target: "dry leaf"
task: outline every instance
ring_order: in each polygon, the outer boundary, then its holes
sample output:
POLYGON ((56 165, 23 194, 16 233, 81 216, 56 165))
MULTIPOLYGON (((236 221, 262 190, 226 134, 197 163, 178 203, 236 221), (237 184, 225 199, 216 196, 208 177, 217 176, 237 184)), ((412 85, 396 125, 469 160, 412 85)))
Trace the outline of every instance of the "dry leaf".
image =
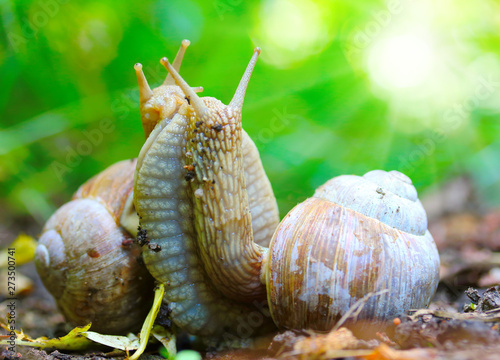
POLYGON ((326 359, 350 356, 358 356, 371 353, 371 350, 346 350, 349 349, 355 349, 359 347, 361 342, 353 335, 351 331, 345 328, 340 328, 340 329, 332 331, 326 334, 314 334, 309 337, 305 337, 301 339, 294 344, 293 351, 286 354, 288 356, 295 356, 300 359, 326 359))

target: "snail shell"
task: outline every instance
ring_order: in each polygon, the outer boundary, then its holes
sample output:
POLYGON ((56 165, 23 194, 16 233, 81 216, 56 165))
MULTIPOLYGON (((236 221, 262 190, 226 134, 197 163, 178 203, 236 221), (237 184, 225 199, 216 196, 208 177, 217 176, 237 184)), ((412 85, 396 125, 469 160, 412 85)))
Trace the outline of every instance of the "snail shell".
POLYGON ((67 320, 74 325, 85 325, 92 321, 92 330, 110 334, 120 334, 139 329, 152 303, 154 282, 140 259, 140 247, 134 243, 134 237, 130 232, 135 233, 137 229, 138 219, 132 206, 133 175, 136 164, 136 160, 125 160, 111 166, 81 186, 71 201, 57 210, 47 222, 40 237, 35 256, 36 268, 45 286, 54 297, 59 308, 67 320))
POLYGON ((397 171, 387 172, 376 169, 362 176, 340 176, 332 179, 316 190, 315 195, 292 209, 282 221, 274 234, 264 272, 268 291, 268 300, 272 316, 276 324, 281 328, 330 330, 339 319, 354 304, 368 294, 386 289, 390 291, 369 298, 358 315, 359 319, 389 319, 410 309, 428 307, 439 280, 439 256, 433 239, 427 228, 427 217, 410 179, 397 171))

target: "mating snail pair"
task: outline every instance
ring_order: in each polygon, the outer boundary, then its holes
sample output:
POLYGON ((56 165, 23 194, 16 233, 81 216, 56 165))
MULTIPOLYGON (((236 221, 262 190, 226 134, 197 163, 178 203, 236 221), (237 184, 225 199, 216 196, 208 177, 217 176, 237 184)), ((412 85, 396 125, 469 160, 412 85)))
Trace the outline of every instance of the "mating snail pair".
MULTIPOLYGON (((135 67, 139 83, 141 116, 146 139, 137 159, 118 162, 81 186, 71 201, 56 212, 46 224, 36 252, 36 265, 44 283, 57 299, 58 305, 68 319, 79 324, 93 321, 95 331, 121 333, 137 328, 150 308, 153 279, 166 285, 164 300, 169 305, 172 321, 180 328, 192 334, 214 339, 221 338, 224 333, 237 334, 242 315, 254 311, 266 298, 274 324, 281 328, 329 330, 352 305, 368 293, 389 290, 367 300, 357 318, 388 319, 413 308, 427 307, 436 289, 439 276, 439 255, 428 229, 426 215, 410 179, 397 171, 372 171, 362 176, 341 176, 333 178, 316 190, 315 195, 292 209, 280 223, 276 201, 255 145, 241 126, 241 111, 248 82, 260 50, 256 49, 232 100, 227 106, 215 98, 197 96, 198 88, 191 88, 178 73, 188 41, 184 40, 172 66, 165 57, 162 61, 169 73, 164 83, 153 90, 149 88, 139 63, 135 67)), ((268 317, 257 326, 264 329, 272 323, 268 317)))

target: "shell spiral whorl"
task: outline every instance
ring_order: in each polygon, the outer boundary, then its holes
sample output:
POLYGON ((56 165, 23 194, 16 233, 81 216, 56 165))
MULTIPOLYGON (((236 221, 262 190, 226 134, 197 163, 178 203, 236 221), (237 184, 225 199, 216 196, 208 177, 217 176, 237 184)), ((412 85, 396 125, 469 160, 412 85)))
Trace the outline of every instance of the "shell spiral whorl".
POLYGON ((344 175, 333 178, 316 190, 314 197, 332 202, 358 212, 370 218, 376 219, 389 226, 416 235, 424 235, 427 229, 427 219, 425 211, 417 197, 417 192, 409 178, 405 175, 396 171, 387 172, 380 170, 374 170, 362 176, 344 175))

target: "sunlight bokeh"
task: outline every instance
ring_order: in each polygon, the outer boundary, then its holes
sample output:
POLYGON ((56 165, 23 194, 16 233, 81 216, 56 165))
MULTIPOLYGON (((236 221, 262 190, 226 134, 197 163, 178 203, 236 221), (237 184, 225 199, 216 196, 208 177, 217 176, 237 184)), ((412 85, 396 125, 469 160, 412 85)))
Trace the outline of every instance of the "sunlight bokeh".
POLYGON ((388 103, 388 116, 395 127, 400 131, 416 134, 426 129, 436 129, 449 135, 460 129, 467 128, 474 110, 489 107, 499 111, 499 102, 492 104, 500 92, 495 79, 499 79, 499 62, 498 52, 485 52, 479 40, 490 36, 500 24, 498 16, 484 17, 484 11, 494 12, 500 10, 499 5, 488 0, 483 0, 473 4, 458 0, 437 4, 430 0, 415 1, 402 0, 396 10, 389 8, 381 10, 352 36, 351 42, 357 42, 357 46, 363 45, 363 51, 359 52, 365 71, 371 80, 371 86, 373 94, 388 103))
POLYGON ((328 6, 327 2, 323 1, 299 0, 264 0, 259 9, 258 21, 255 27, 253 41, 263 48, 262 60, 278 67, 286 68, 314 54, 320 53, 332 39, 331 28, 334 24, 335 18, 332 13, 325 11, 324 6, 328 6))
POLYGON ((377 84, 389 90, 396 91, 402 88, 413 87, 426 82, 431 74, 436 55, 430 44, 430 39, 415 34, 407 33, 409 34, 396 35, 381 41, 374 45, 369 54, 369 71, 370 75, 377 84))

